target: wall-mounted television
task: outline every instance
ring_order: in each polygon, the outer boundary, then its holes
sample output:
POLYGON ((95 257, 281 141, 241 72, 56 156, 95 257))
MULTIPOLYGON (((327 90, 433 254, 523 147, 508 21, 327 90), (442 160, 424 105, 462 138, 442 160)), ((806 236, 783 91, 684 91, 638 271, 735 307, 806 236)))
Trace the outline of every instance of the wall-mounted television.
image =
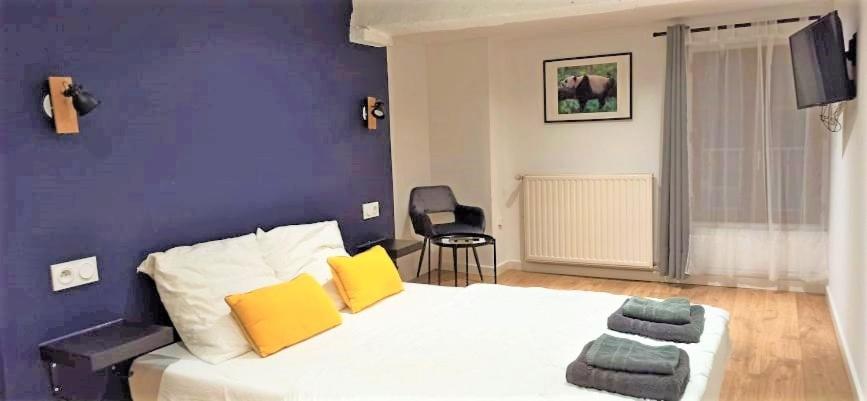
POLYGON ((845 48, 841 21, 836 11, 824 16, 789 37, 796 90, 797 105, 799 109, 830 104, 855 98, 855 88, 854 83, 849 77, 847 69, 845 48))

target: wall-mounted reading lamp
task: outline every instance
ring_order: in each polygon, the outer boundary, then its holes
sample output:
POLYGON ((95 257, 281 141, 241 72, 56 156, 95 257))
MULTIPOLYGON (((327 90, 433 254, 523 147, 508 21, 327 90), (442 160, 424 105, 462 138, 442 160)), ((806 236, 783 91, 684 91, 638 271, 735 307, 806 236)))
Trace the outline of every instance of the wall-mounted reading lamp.
POLYGON ((385 104, 373 97, 367 97, 362 103, 362 119, 366 124, 367 128, 374 131, 377 127, 377 120, 381 120, 385 118, 386 114, 385 109, 385 104))
POLYGON ((91 94, 83 89, 81 85, 73 84, 71 77, 48 77, 48 92, 43 99, 43 110, 47 116, 54 120, 55 130, 58 134, 74 134, 79 132, 78 117, 85 115, 98 106, 101 102, 91 94))

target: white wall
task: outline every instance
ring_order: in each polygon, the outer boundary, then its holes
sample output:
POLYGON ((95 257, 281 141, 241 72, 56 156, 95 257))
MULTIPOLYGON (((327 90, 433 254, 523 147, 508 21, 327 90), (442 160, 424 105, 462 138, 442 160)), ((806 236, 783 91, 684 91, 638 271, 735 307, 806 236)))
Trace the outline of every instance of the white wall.
MULTIPOLYGON (((428 65, 430 158, 431 184, 436 185, 443 184, 451 187, 460 203, 480 207, 485 210, 490 233, 492 202, 491 182, 490 79, 487 38, 430 45, 427 52, 428 65)), ((487 246, 479 250, 480 263, 486 266, 492 265, 492 254, 487 246)), ((443 266, 451 268, 451 253, 445 252, 443 256, 443 266)))
MULTIPOLYGON (((451 186, 461 203, 481 207, 490 213, 492 208, 491 195, 491 179, 488 50, 487 39, 428 46, 410 42, 397 40, 394 46, 388 47, 390 115, 395 208, 395 231, 398 238, 420 238, 414 234, 408 216, 408 202, 411 189, 418 186, 443 184, 451 186)), ((403 278, 415 278, 418 256, 400 259, 399 265, 403 278)), ((490 265, 490 253, 485 249, 480 254, 483 265, 490 265)), ((451 266, 450 255, 445 254, 444 265, 451 266)), ((423 271, 428 267, 425 261, 423 271)))
MULTIPOLYGON (((857 68, 860 98, 846 104, 843 132, 832 134, 832 152, 829 239, 830 244, 828 297, 841 345, 845 354, 859 399, 867 401, 867 313, 867 212, 867 121, 867 90, 867 38, 861 38, 858 48, 860 63, 857 68)), ((854 32, 867 25, 867 5, 854 1, 840 1, 836 5, 840 9, 845 28, 846 40, 854 32)))
MULTIPOLYGON (((428 132, 430 136, 430 183, 452 185, 462 202, 483 206, 488 212, 489 230, 498 240, 499 261, 521 261, 520 183, 513 178, 519 174, 610 174, 651 173, 657 178, 655 200, 658 196, 665 67, 665 39, 652 37, 653 32, 662 30, 675 21, 661 21, 637 26, 590 31, 576 30, 557 34, 510 36, 466 39, 444 43, 423 44, 423 38, 411 38, 426 49, 428 84, 428 132), (631 52, 633 56, 633 120, 550 124, 544 123, 543 110, 542 62, 547 59, 615 53, 631 52)), ((759 10, 734 14, 698 17, 683 21, 694 26, 816 14, 830 5, 825 1, 816 1, 802 6, 759 10)), ((628 272, 625 277, 638 279, 653 278, 651 274, 628 272)), ((395 165, 395 183, 400 182, 403 172, 395 165)), ((406 198, 395 191, 397 204, 406 198)), ((414 151, 393 147, 393 153, 414 151)), ((392 135, 404 135, 392 126, 392 135)), ((396 216, 405 212, 396 209, 396 216)))
MULTIPOLYGON (((658 199, 664 86, 665 82, 666 46, 665 38, 652 38, 652 32, 662 31, 674 21, 665 21, 641 26, 540 37, 490 39, 492 148, 494 167, 493 176, 494 206, 498 238, 505 259, 521 260, 519 183, 513 178, 517 174, 612 174, 651 173, 656 179, 655 203, 658 199), (542 60, 550 59, 622 52, 631 52, 633 56, 633 120, 548 124, 543 121, 542 60)), ((682 22, 692 26, 758 20, 788 16, 811 15, 825 10, 830 5, 823 0, 809 4, 780 8, 761 9, 733 14, 691 18, 682 22)))
POLYGON ((513 178, 520 173, 572 173, 577 174, 658 173, 662 105, 657 94, 664 92, 665 40, 652 38, 652 32, 665 27, 656 25, 638 28, 576 34, 561 37, 518 40, 482 39, 428 45, 425 56, 418 53, 418 45, 395 45, 389 51, 390 88, 394 167, 396 232, 407 235, 405 218, 409 187, 399 187, 429 179, 429 184, 450 184, 462 203, 481 206, 487 211, 489 230, 498 240, 499 262, 521 260, 519 182, 513 178), (543 120, 541 74, 542 60, 570 56, 612 53, 633 51, 633 119, 629 121, 545 124, 543 120), (426 133, 430 136, 429 170, 404 168, 398 162, 399 154, 404 154, 405 163, 425 163, 405 155, 418 153, 404 137, 419 138, 426 133), (399 98, 411 90, 414 95, 421 95, 421 89, 428 90, 428 112, 426 116, 398 115, 399 98), (405 85, 406 76, 412 75, 417 79, 427 70, 427 87, 405 85), (605 41, 586 41, 587 36, 606 37, 605 41), (426 68, 417 67, 419 60, 427 60, 426 68), (413 59, 398 66, 396 60, 413 59))
POLYGON ((454 43, 429 46, 427 55, 428 63, 430 132, 430 167, 432 183, 450 185, 461 203, 480 207, 489 211, 491 207, 490 172, 489 81, 487 39, 480 39, 454 43))
POLYGON ((501 68, 493 84, 500 92, 491 99, 495 113, 492 118, 497 124, 492 135, 498 162, 494 190, 498 225, 502 224, 501 237, 504 259, 520 259, 520 202, 514 201, 520 183, 513 178, 517 174, 601 174, 650 173, 658 177, 660 155, 662 102, 665 74, 665 40, 651 37, 653 30, 664 29, 664 25, 571 34, 563 36, 492 42, 492 64, 501 68), (633 52, 633 120, 550 124, 543 123, 542 60, 557 58, 615 53, 633 52))
MULTIPOLYGON (((387 55, 389 82, 389 118, 391 135, 395 232, 397 238, 413 238, 412 226, 408 216, 408 204, 409 192, 413 187, 427 185, 431 183, 430 158, 430 145, 428 103, 427 48, 417 44, 398 42, 388 49, 387 55)), ((400 271, 404 278, 415 277, 417 257, 406 257, 399 260, 400 271)))

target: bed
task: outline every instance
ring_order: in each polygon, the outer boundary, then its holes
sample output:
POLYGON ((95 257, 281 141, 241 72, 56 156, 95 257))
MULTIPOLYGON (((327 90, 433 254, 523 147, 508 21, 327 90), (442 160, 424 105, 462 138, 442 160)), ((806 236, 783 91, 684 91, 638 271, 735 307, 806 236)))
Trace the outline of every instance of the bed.
MULTIPOLYGON (((266 358, 261 358, 252 352, 216 365, 201 361, 187 351, 180 342, 144 355, 134 361, 129 382, 134 401, 173 400, 231 401, 444 400, 635 400, 630 397, 572 386, 565 381, 565 368, 576 357, 586 343, 607 332, 606 317, 621 305, 626 296, 597 292, 571 291, 478 284, 463 288, 442 287, 407 283, 405 291, 382 301, 359 314, 342 313, 342 325, 266 358)), ((710 401, 718 399, 729 351, 728 312, 706 305, 706 325, 701 341, 695 344, 679 344, 691 357, 691 377, 682 401, 710 401)), ((661 342, 637 336, 615 333, 644 343, 657 345, 661 342)))

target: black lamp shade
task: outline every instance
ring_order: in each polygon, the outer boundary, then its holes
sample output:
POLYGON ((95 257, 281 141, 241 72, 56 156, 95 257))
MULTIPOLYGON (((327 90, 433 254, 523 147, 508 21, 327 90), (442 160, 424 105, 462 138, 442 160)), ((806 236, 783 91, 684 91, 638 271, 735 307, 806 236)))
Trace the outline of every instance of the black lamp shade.
POLYGON ((82 116, 87 114, 98 106, 101 102, 89 92, 83 90, 83 87, 79 85, 71 85, 64 93, 65 96, 72 97, 73 106, 81 117, 82 116))
POLYGON ((384 119, 386 114, 384 108, 384 103, 382 102, 376 102, 373 107, 371 111, 371 115, 375 118, 380 120, 384 119))

